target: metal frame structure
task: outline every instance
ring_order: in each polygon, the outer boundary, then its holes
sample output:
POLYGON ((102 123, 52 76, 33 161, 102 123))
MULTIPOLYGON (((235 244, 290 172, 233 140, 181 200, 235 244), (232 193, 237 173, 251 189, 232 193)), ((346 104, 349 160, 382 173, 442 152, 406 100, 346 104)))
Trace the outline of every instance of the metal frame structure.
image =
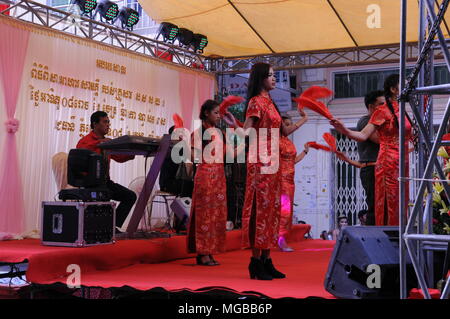
MULTIPOLYGON (((287 70, 313 68, 317 68, 395 63, 399 62, 400 54, 400 46, 397 44, 367 47, 357 47, 327 50, 298 52, 279 54, 270 54, 240 57, 207 57, 172 44, 162 42, 125 30, 121 29, 114 25, 94 20, 81 16, 76 17, 76 24, 72 13, 58 9, 28 0, 0 0, 0 3, 9 4, 10 7, 2 11, 0 15, 17 10, 21 12, 11 17, 21 20, 80 37, 152 57, 157 58, 167 53, 173 55, 174 63, 189 67, 196 67, 200 65, 207 71, 222 75, 229 74, 248 73, 253 64, 259 62, 266 62, 274 65, 276 70, 287 70)), ((418 54, 418 43, 406 43, 406 60, 415 61, 418 54)), ((435 58, 443 58, 438 53, 435 58)))
MULTIPOLYGON (((435 13, 433 0, 419 0, 419 55, 412 73, 406 81, 406 60, 407 56, 406 47, 407 0, 401 0, 400 79, 400 109, 399 113, 400 161, 399 167, 400 193, 400 224, 399 228, 400 234, 400 295, 402 299, 407 298, 407 281, 406 272, 407 256, 411 260, 421 289, 425 298, 431 299, 428 288, 435 286, 430 273, 426 279, 427 270, 432 269, 433 262, 429 255, 425 258, 428 251, 438 249, 439 244, 450 243, 450 235, 436 235, 432 233, 432 185, 433 173, 436 172, 441 180, 446 180, 441 164, 437 158, 437 153, 440 146, 445 145, 442 141, 450 116, 450 98, 447 104, 444 115, 439 126, 438 132, 434 135, 433 120, 433 106, 432 95, 439 94, 450 94, 450 84, 432 85, 432 74, 434 50, 440 49, 450 72, 450 53, 440 27, 449 4, 450 0, 442 0, 437 14, 435 13), (408 217, 406 208, 405 193, 409 178, 405 178, 405 118, 406 102, 410 103, 419 136, 419 165, 418 170, 420 182, 412 210, 408 217), (428 195, 424 203, 425 190, 428 190, 428 195), (438 46, 434 46, 436 35, 438 39, 438 46), (423 96, 427 96, 426 100, 423 96)), ((441 299, 448 298, 450 290, 450 280, 447 281, 441 295, 441 299)), ((449 199, 450 185, 444 181, 443 185, 446 194, 449 199)))
POLYGON ((6 15, 5 12, 14 13, 11 18, 33 23, 37 25, 46 27, 57 31, 61 31, 78 37, 95 41, 154 58, 159 58, 167 54, 173 55, 174 63, 188 67, 195 67, 202 66, 205 70, 209 69, 206 58, 200 54, 187 50, 176 45, 162 42, 125 30, 121 29, 114 25, 98 21, 82 16, 74 16, 72 12, 63 11, 46 5, 27 0, 0 0, 0 4, 6 4, 11 6, 0 12, 0 15, 6 15))
MULTIPOLYGON (((400 46, 397 44, 372 47, 357 47, 327 50, 297 52, 277 54, 267 54, 263 55, 249 56, 218 58, 210 58, 210 66, 212 71, 222 74, 231 74, 246 73, 250 72, 251 66, 256 63, 261 62, 269 63, 274 66, 274 70, 286 70, 334 67, 394 63, 398 63, 400 55, 400 46)), ((417 43, 407 43, 407 60, 412 61, 416 59, 418 51, 417 43)))

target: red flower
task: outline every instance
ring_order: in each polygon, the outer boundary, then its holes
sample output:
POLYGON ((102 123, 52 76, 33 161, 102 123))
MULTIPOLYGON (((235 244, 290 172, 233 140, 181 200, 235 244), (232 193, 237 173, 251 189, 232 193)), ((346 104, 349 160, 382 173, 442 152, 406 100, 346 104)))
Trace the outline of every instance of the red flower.
POLYGON ((433 218, 433 225, 435 225, 439 223, 437 219, 433 218))

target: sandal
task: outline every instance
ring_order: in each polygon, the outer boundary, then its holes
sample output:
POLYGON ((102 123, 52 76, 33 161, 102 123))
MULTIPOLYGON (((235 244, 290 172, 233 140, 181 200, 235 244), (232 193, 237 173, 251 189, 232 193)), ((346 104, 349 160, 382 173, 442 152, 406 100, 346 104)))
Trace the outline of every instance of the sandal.
POLYGON ((220 265, 220 263, 215 260, 212 255, 209 255, 210 261, 211 261, 215 264, 213 265, 220 265))
POLYGON ((197 265, 208 266, 214 266, 216 265, 213 260, 209 259, 208 261, 203 261, 202 258, 206 256, 209 256, 207 255, 199 255, 195 257, 197 258, 196 259, 197 265))

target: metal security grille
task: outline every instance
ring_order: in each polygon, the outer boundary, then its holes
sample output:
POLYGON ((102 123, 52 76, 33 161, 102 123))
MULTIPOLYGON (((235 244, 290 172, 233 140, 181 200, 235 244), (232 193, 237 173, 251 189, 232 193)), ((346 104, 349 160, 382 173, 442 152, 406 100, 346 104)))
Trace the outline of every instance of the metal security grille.
MULTIPOLYGON (((334 180, 334 184, 332 197, 333 213, 333 219, 334 225, 330 225, 335 228, 337 224, 337 218, 343 215, 347 216, 349 225, 354 225, 358 224, 358 220, 357 215, 360 210, 367 209, 366 198, 365 192, 361 184, 359 173, 359 169, 339 159, 333 154, 332 159, 332 164, 334 180)), ((354 141, 341 134, 334 132, 334 136, 336 137, 337 147, 338 150, 344 152, 350 159, 358 161, 357 143, 354 141)))

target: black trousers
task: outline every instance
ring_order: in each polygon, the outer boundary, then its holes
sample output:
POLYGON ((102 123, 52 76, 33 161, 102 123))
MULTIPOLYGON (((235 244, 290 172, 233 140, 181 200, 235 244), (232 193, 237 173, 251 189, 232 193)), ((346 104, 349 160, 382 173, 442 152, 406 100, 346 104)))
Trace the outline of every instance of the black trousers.
POLYGON ((360 176, 361 182, 366 194, 366 201, 368 208, 367 221, 367 225, 375 225, 375 211, 374 213, 375 205, 375 166, 368 166, 360 169, 360 176))
POLYGON ((116 226, 121 228, 125 221, 130 211, 137 199, 137 197, 135 193, 125 187, 108 179, 106 187, 111 191, 112 195, 112 199, 120 202, 116 210, 116 226))

